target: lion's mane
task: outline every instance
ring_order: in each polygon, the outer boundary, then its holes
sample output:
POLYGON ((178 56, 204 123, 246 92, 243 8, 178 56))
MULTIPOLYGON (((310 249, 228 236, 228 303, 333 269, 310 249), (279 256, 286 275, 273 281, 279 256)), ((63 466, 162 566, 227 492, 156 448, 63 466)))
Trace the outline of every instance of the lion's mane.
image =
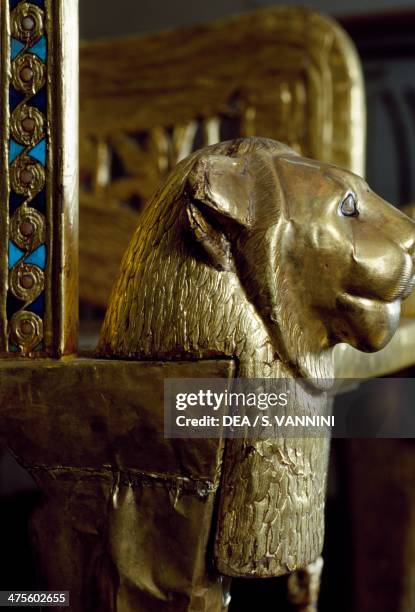
MULTIPOLYGON (((240 375, 263 377, 297 374, 299 370, 296 363, 282 365, 281 355, 287 352, 283 346, 273 346, 265 323, 254 297, 249 299, 236 273, 219 271, 207 262, 192 240, 187 238, 188 224, 185 208, 189 196, 186 192, 187 178, 199 159, 207 154, 237 157, 259 152, 269 152, 274 156, 294 152, 283 144, 268 139, 244 138, 211 146, 195 153, 180 163, 173 171, 148 204, 122 263, 120 276, 113 290, 100 341, 99 351, 101 355, 123 358, 185 359, 221 356, 236 357, 240 365, 240 375)), ((296 319, 296 309, 277 257, 275 270, 277 279, 280 337, 301 367, 302 360, 308 360, 304 370, 313 377, 328 377, 331 373, 329 360, 319 354, 310 357, 310 348, 306 346, 303 329, 296 319)), ((262 197, 275 198, 275 194, 265 192, 262 197)), ((263 235, 257 234, 252 240, 262 241, 263 235)), ((257 267, 261 268, 262 262, 258 260, 257 267)))

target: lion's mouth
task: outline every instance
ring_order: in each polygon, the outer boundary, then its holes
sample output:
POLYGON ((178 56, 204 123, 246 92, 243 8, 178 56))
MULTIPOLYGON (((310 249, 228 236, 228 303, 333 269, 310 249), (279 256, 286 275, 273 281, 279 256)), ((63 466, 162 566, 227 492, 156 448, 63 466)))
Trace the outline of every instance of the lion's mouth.
POLYGON ((401 308, 401 298, 392 301, 382 302, 377 299, 362 297, 343 293, 337 300, 337 307, 342 313, 342 326, 339 333, 340 341, 348 343, 365 352, 371 352, 379 350, 386 345, 398 327, 401 308))

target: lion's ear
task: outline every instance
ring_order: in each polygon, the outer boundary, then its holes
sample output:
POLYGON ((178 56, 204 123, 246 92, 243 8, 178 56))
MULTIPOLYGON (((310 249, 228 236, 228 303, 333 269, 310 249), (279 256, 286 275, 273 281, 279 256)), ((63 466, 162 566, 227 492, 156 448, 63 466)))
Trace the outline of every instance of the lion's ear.
POLYGON ((246 160, 232 158, 222 155, 210 155, 199 160, 188 176, 187 191, 189 198, 187 206, 187 214, 192 232, 197 241, 203 248, 213 265, 220 269, 229 271, 234 269, 231 247, 230 235, 239 228, 250 226, 249 196, 250 182, 252 178, 246 170, 246 160))
POLYGON ((230 271, 234 271, 234 267, 230 242, 226 234, 217 227, 213 222, 208 220, 206 215, 195 203, 189 202, 187 209, 187 214, 191 230, 197 242, 203 249, 213 266, 221 270, 230 271))
POLYGON ((192 199, 197 200, 208 206, 213 214, 217 213, 241 225, 246 226, 250 225, 250 199, 249 194, 252 188, 252 176, 248 171, 247 158, 233 158, 223 155, 209 155, 200 159, 190 173, 188 179, 188 184, 191 193, 192 199))

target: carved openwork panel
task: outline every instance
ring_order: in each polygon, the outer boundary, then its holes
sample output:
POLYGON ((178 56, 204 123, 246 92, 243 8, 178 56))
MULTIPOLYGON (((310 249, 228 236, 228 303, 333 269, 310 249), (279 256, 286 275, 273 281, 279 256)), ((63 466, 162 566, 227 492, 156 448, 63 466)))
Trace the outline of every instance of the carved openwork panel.
POLYGON ((361 174, 363 170, 364 119, 361 75, 353 47, 341 29, 333 22, 307 10, 280 8, 256 12, 207 26, 168 32, 144 37, 84 45, 81 52, 81 180, 83 192, 81 203, 81 297, 93 304, 104 306, 123 251, 133 228, 129 213, 143 208, 162 177, 179 161, 194 150, 206 145, 240 136, 264 136, 284 142, 303 154, 348 167, 361 174), (105 266, 105 274, 91 279, 92 260, 105 266), (102 213, 104 217, 97 234, 97 225, 102 213), (132 228, 126 237, 125 225, 132 228))

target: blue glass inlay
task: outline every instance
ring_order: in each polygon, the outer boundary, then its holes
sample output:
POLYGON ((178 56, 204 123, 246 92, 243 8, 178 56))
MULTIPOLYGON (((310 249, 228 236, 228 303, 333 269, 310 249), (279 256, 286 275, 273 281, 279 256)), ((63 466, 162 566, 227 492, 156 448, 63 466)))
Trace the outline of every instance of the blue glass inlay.
POLYGON ((44 86, 39 92, 32 97, 31 97, 29 101, 31 105, 39 109, 40 111, 44 113, 46 112, 47 104, 46 91, 46 87, 44 86))
POLYGON ((32 264, 36 265, 42 269, 44 269, 46 264, 46 245, 40 245, 34 252, 30 254, 28 258, 25 261, 25 263, 32 264))
POLYGON ((28 151, 28 155, 33 158, 40 162, 44 167, 46 163, 46 139, 42 139, 35 147, 28 151))
POLYGON ((46 37, 42 36, 33 46, 28 49, 28 53, 29 52, 36 55, 44 62, 46 61, 47 53, 47 48, 46 37))
MULTIPOLYGON (((40 8, 44 8, 45 4, 44 0, 30 0, 31 4, 34 4, 40 7, 40 8)), ((10 0, 10 9, 12 9, 16 7, 21 1, 22 0, 10 0)))
POLYGON ((28 305, 25 309, 36 314, 40 316, 42 316, 44 312, 45 300, 44 296, 44 292, 42 292, 38 298, 29 306, 28 305))
POLYGON ((18 349, 16 345, 12 344, 10 344, 9 347, 9 352, 16 353, 18 352, 18 349))
POLYGON ((24 149, 25 147, 21 145, 12 139, 10 139, 9 146, 9 164, 11 164, 18 156, 24 149))
POLYGON ((11 38, 11 44, 10 49, 11 55, 11 59, 14 60, 24 48, 25 46, 23 43, 13 38, 11 38))
POLYGON ((7 297, 6 309, 7 315, 8 320, 10 320, 16 312, 18 312, 22 307, 22 301, 19 300, 9 292, 8 296, 7 297))
POLYGON ((36 208, 37 210, 43 214, 46 214, 46 195, 45 188, 43 191, 39 193, 31 203, 31 206, 36 208))
POLYGON ((13 268, 18 261, 24 256, 24 251, 23 251, 16 246, 12 241, 9 241, 9 248, 8 263, 9 269, 13 268))
POLYGON ((25 95, 17 91, 13 88, 10 88, 9 95, 9 101, 10 111, 13 111, 17 106, 21 102, 25 99, 25 95))
POLYGON ((23 195, 19 195, 17 194, 13 191, 10 192, 9 204, 9 208, 10 216, 12 216, 17 209, 27 198, 23 195))

